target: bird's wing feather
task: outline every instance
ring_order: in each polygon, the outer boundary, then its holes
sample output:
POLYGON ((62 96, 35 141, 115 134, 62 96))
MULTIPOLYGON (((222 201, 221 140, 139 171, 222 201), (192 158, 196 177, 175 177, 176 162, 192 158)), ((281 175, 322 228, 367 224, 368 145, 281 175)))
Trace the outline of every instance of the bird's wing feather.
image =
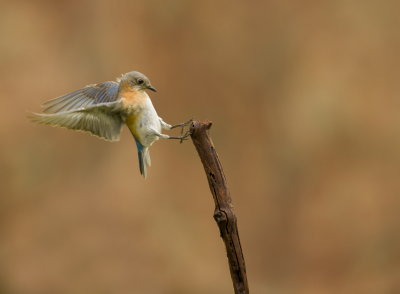
POLYGON ((33 113, 32 118, 35 122, 47 125, 63 127, 70 129, 90 132, 91 134, 110 141, 118 141, 123 122, 120 115, 121 101, 113 101, 115 102, 102 103, 87 107, 75 110, 63 111, 49 114, 45 113, 41 114, 33 113))
POLYGON ((113 102, 118 100, 118 89, 119 85, 117 82, 110 81, 106 82, 101 82, 103 83, 89 85, 83 88, 64 95, 45 102, 42 106, 47 107, 42 111, 45 113, 56 113, 74 110, 84 108, 90 107, 98 104, 105 103, 113 102))

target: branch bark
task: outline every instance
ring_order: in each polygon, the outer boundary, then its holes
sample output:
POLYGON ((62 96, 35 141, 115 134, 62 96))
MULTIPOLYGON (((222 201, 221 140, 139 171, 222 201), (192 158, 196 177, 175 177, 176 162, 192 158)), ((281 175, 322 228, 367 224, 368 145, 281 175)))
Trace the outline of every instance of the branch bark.
POLYGON ((209 122, 203 122, 193 121, 190 128, 192 141, 196 148, 204 168, 215 204, 214 218, 219 228, 221 237, 225 244, 230 270, 232 280, 235 294, 249 294, 244 257, 242 251, 237 225, 237 219, 232 209, 231 199, 222 167, 208 131, 213 123, 209 122))

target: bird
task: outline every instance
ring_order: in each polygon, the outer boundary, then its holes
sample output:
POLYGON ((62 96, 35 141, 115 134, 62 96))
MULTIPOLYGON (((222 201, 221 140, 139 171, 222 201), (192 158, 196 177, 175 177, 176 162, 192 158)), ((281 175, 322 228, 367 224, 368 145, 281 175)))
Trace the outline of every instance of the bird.
POLYGON ((87 132, 102 139, 109 141, 119 141, 121 130, 124 123, 128 128, 136 141, 140 174, 147 179, 148 169, 151 163, 149 148, 154 142, 160 139, 177 139, 183 141, 190 135, 189 130, 183 135, 183 128, 193 120, 174 125, 168 124, 158 115, 146 90, 157 91, 151 84, 149 78, 137 71, 133 71, 124 74, 115 81, 108 81, 90 85, 50 100, 44 103, 42 113, 31 113, 31 119, 40 124, 62 127, 69 129, 87 132), (162 133, 162 130, 170 130, 182 126, 181 136, 171 136, 162 133))

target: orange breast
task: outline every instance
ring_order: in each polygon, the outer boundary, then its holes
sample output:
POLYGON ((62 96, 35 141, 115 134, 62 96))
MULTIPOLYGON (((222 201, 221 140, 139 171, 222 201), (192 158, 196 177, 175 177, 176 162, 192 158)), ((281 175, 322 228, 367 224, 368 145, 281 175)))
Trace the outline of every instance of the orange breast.
POLYGON ((145 101, 147 97, 146 93, 141 91, 124 91, 126 92, 121 91, 120 94, 121 98, 123 98, 123 102, 125 107, 130 107, 134 108, 138 107, 139 108, 144 106, 145 105, 145 101))
POLYGON ((127 116, 126 117, 125 122, 132 134, 132 135, 140 141, 141 140, 140 135, 137 130, 138 121, 141 115, 141 110, 145 107, 146 103, 146 99, 148 98, 147 94, 143 91, 137 91, 128 86, 124 85, 120 88, 119 96, 121 97, 124 107, 127 112, 127 116))

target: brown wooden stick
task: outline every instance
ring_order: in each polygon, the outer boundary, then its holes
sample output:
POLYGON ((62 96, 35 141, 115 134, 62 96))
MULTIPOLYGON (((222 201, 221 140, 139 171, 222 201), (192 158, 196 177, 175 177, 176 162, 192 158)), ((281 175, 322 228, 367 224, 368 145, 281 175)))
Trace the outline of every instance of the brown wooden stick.
POLYGON ((208 131, 213 123, 209 122, 203 122, 193 121, 190 128, 192 141, 195 146, 205 170, 209 185, 215 204, 214 218, 218 225, 220 231, 221 237, 225 243, 231 276, 233 283, 235 294, 248 294, 249 292, 244 258, 240 242, 237 226, 237 220, 232 208, 231 199, 221 164, 208 131))

